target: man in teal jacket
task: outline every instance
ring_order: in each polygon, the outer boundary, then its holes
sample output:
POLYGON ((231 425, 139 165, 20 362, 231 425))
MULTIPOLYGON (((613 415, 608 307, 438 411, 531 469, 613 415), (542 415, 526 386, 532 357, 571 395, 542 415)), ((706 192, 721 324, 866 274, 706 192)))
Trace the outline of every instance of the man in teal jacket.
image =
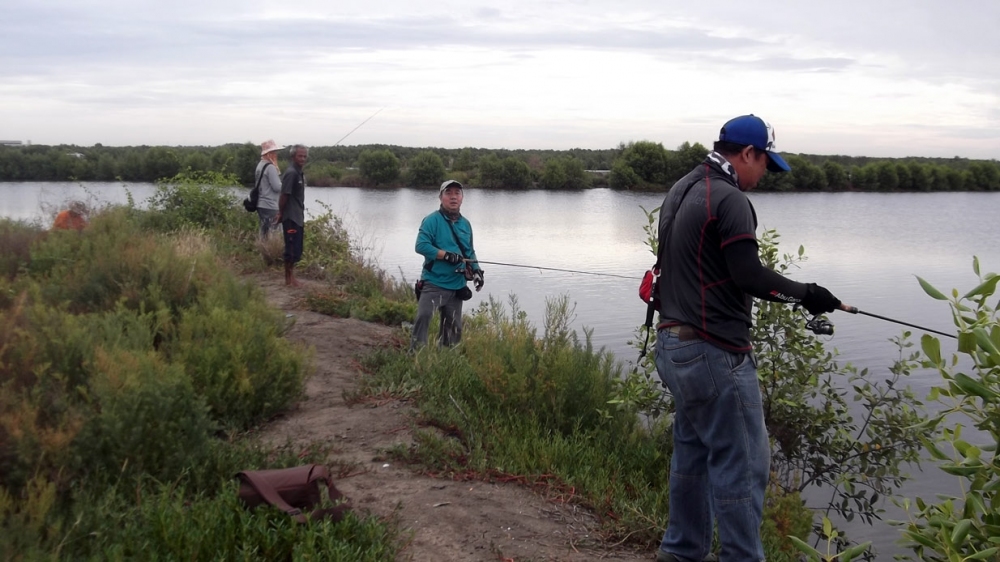
POLYGON ((471 224, 460 212, 464 194, 462 184, 453 180, 446 180, 439 189, 440 208, 423 219, 416 240, 415 251, 425 257, 418 288, 418 308, 411 339, 411 350, 427 344, 429 323, 436 308, 441 311, 440 345, 452 346, 460 342, 462 327, 462 302, 471 298, 472 294, 467 285, 467 281, 473 281, 476 291, 480 291, 484 283, 482 270, 479 266, 473 244, 473 236, 471 224))

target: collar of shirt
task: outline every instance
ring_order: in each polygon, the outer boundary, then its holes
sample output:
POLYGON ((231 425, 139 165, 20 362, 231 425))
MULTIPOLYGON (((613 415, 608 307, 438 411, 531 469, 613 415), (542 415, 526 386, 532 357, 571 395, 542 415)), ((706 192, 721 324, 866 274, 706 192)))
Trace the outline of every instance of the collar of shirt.
POLYGON ((708 155, 706 159, 714 163, 725 173, 731 177, 734 184, 738 186, 739 185, 737 173, 730 162, 722 155, 716 151, 712 151, 708 155))

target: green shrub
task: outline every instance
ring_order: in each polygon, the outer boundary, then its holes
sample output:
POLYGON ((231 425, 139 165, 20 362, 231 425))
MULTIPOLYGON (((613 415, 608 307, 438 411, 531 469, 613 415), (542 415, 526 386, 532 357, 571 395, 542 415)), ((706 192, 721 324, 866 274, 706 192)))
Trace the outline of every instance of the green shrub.
MULTIPOLYGON (((835 352, 828 352, 821 341, 805 329, 803 313, 782 303, 757 302, 752 333, 762 391, 765 419, 772 442, 772 463, 773 481, 792 493, 819 486, 831 492, 831 499, 824 511, 834 511, 849 521, 856 517, 869 524, 880 517, 880 499, 894 495, 908 478, 903 465, 918 463, 922 455, 922 439, 926 432, 921 426, 927 415, 905 381, 911 370, 902 360, 891 367, 888 374, 877 375, 837 364, 835 352), (848 405, 849 396, 858 406, 859 416, 852 414, 848 405)), ((778 234, 767 230, 761 240, 761 260, 767 266, 783 274, 804 258, 804 249, 800 246, 796 255, 778 256, 778 234)), ((905 337, 895 340, 902 357, 909 344, 905 337)))
POLYGON ((309 179, 309 186, 314 187, 329 187, 340 186, 339 182, 344 173, 343 170, 331 162, 323 161, 313 161, 306 164, 305 174, 309 179))
POLYGON ((19 494, 33 476, 38 475, 57 483, 61 491, 75 475, 63 470, 71 458, 70 445, 89 416, 90 407, 81 401, 80 389, 85 390, 88 382, 86 363, 92 354, 94 341, 77 318, 37 302, 24 292, 9 310, 0 311, 0 444, 0 483, 13 494, 19 494))
POLYGON ((257 289, 229 278, 207 289, 203 298, 194 306, 184 311, 177 327, 177 339, 165 344, 164 349, 172 361, 183 365, 197 393, 205 399, 214 420, 228 428, 245 429, 264 421, 285 408, 301 395, 307 354, 280 337, 284 328, 284 318, 264 304, 257 289))
POLYGON ((220 275, 219 265, 206 242, 197 252, 174 243, 178 237, 165 239, 153 233, 140 230, 125 210, 119 209, 96 216, 84 233, 64 232, 48 237, 34 248, 29 273, 41 282, 42 294, 46 302, 57 303, 68 302, 71 312, 100 311, 115 307, 119 301, 134 310, 154 311, 165 309, 173 314, 196 301, 200 290, 220 275))
POLYGON ((306 221, 304 230, 303 253, 301 261, 297 265, 297 270, 305 274, 319 277, 332 272, 336 272, 352 261, 349 236, 343 227, 341 218, 336 216, 328 205, 319 203, 325 211, 315 218, 306 221))
POLYGON ((22 268, 26 268, 30 260, 31 247, 37 240, 45 235, 43 231, 38 226, 8 219, 0 219, 0 275, 9 279, 14 278, 22 268))
POLYGON ((95 410, 73 442, 75 471, 92 485, 107 485, 121 479, 131 483, 144 476, 164 481, 176 480, 188 467, 203 464, 210 451, 210 439, 216 428, 209 418, 205 402, 194 390, 181 365, 168 365, 154 351, 139 352, 118 351, 110 353, 98 352, 88 398, 95 410))
POLYGON ((125 500, 118 494, 96 499, 97 508, 82 512, 92 529, 75 529, 73 535, 79 542, 69 543, 75 557, 99 560, 214 560, 222 557, 228 560, 324 560, 350 562, 393 560, 397 554, 393 539, 395 528, 374 518, 365 518, 352 513, 337 524, 326 519, 299 525, 285 514, 273 508, 262 508, 252 511, 245 509, 237 499, 237 483, 233 479, 219 486, 219 495, 191 494, 167 485, 148 491, 141 501, 125 500))
POLYGON ((959 485, 955 491, 939 490, 936 503, 918 498, 901 502, 910 517, 904 528, 904 542, 923 560, 996 560, 1000 552, 1000 470, 997 454, 1000 432, 1000 323, 997 316, 997 306, 987 303, 995 295, 1000 276, 993 273, 981 274, 978 258, 972 264, 980 284, 962 295, 955 289, 947 296, 920 278, 920 284, 930 297, 949 303, 957 330, 958 352, 949 358, 943 354, 940 342, 936 337, 925 335, 921 338, 921 365, 937 371, 943 383, 932 388, 928 398, 943 407, 925 426, 936 432, 924 443, 942 471, 957 478, 959 485), (965 427, 976 428, 962 435, 965 427))
POLYGON ((234 192, 232 188, 240 184, 236 176, 213 172, 188 171, 176 175, 168 179, 158 181, 156 191, 147 204, 150 212, 145 215, 145 225, 161 231, 173 231, 192 226, 210 229, 221 229, 243 226, 249 222, 255 222, 256 214, 245 212, 240 203, 242 196, 234 192))

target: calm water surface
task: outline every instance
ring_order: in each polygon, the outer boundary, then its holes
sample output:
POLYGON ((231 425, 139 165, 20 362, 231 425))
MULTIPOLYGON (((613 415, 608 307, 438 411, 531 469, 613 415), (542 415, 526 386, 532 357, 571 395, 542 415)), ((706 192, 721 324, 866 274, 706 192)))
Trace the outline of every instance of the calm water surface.
MULTIPOLYGON (((802 244, 809 259, 790 275, 797 280, 825 285, 841 300, 864 311, 948 332, 953 328, 948 306, 924 295, 917 282, 918 275, 945 292, 955 287, 964 292, 978 284, 971 267, 973 255, 979 257, 984 272, 1000 270, 1000 221, 996 221, 1000 193, 880 194, 856 193, 818 194, 760 194, 750 194, 763 229, 778 230, 782 252, 795 253, 802 244)), ((618 192, 602 189, 580 192, 466 190, 463 212, 473 225, 477 255, 484 261, 639 277, 654 259, 645 244, 643 207, 650 210, 662 203, 662 194, 618 192)), ((575 327, 592 329, 594 343, 614 352, 620 360, 633 362, 638 352, 627 344, 644 317, 644 307, 637 297, 638 280, 518 267, 484 264, 486 286, 467 304, 467 311, 489 296, 506 301, 513 295, 541 331, 546 300, 566 294, 575 305, 575 327)), ((421 257, 413 251, 419 220, 437 208, 436 191, 411 189, 308 188, 307 210, 320 215, 324 203, 340 216, 356 241, 389 273, 413 281, 420 275, 421 257)), ((67 199, 120 203, 128 201, 127 190, 141 207, 154 190, 151 184, 89 183, 0 183, 0 216, 48 223, 67 199)), ((826 339, 827 347, 838 349, 842 361, 869 368, 877 377, 885 373, 898 353, 888 338, 899 336, 905 327, 869 317, 834 313, 835 335, 826 339)), ((932 469, 918 477, 906 492, 926 496, 955 489, 955 482, 932 469)), ((854 538, 873 539, 884 556, 900 551, 893 546, 897 530, 848 528, 854 538)), ((916 373, 910 382, 920 396, 938 380, 933 373, 916 373)))

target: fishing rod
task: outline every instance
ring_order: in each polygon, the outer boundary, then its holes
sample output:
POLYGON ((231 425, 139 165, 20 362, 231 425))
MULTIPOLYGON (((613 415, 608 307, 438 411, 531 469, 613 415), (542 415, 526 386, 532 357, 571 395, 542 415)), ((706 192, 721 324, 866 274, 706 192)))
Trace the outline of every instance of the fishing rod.
POLYGON ((623 275, 607 273, 583 271, 549 267, 538 266, 506 263, 477 260, 464 260, 468 263, 474 263, 512 267, 516 267, 543 270, 583 274, 599 276, 616 277, 626 279, 634 279, 641 280, 641 277, 623 275))
POLYGON ((906 326, 928 332, 952 338, 957 340, 957 336, 921 326, 867 312, 860 310, 856 307, 842 304, 840 309, 851 314, 859 314, 906 326))
POLYGON ((382 107, 369 117, 363 121, 357 126, 346 134, 332 146, 336 146, 345 139, 351 134, 373 118, 380 112, 386 108, 382 107))
MULTIPOLYGON (((841 303, 840 310, 853 314, 859 314, 906 326, 927 332, 957 339, 957 336, 936 330, 914 324, 859 310, 857 307, 841 303)), ((814 315, 811 319, 803 310, 802 315, 807 320, 806 324, 806 328, 818 335, 833 335, 834 331, 834 327, 832 323, 819 315, 814 315)), ((795 309, 799 309, 799 305, 795 304, 795 309)))

